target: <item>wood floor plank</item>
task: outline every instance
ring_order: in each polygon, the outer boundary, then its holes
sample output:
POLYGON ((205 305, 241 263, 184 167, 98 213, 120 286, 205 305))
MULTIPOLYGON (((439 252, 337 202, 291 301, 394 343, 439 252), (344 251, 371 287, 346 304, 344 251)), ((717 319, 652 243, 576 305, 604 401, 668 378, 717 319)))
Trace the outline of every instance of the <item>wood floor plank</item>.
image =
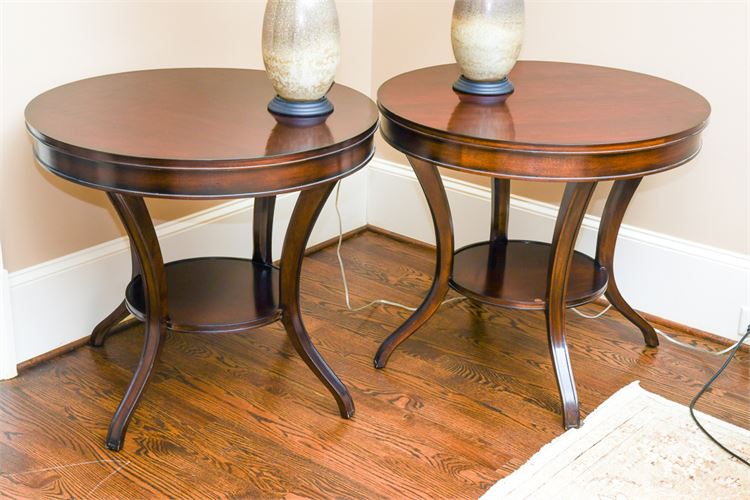
MULTIPOLYGON (((54 498, 283 498, 476 498, 496 481, 519 467, 544 444, 562 433, 560 405, 548 352, 544 317, 541 313, 505 310, 464 301, 445 304, 425 326, 399 347, 385 370, 374 370, 371 359, 378 346, 410 313, 397 308, 378 306, 354 313, 346 310, 334 247, 327 247, 304 260, 301 290, 303 317, 315 345, 351 391, 358 412, 352 420, 340 419, 333 399, 296 354, 279 323, 241 334, 206 336, 168 334, 162 358, 130 426, 123 451, 115 453, 102 446, 107 427, 140 354, 143 335, 139 326, 110 337, 103 348, 83 347, 25 371, 16 379, 0 383, 0 496, 15 498, 47 497, 54 498)), ((664 343, 657 349, 645 349, 640 333, 614 311, 594 321, 568 314, 568 339, 583 414, 588 414, 617 389, 636 379, 646 388, 685 405, 723 360, 664 343)), ((349 238, 342 247, 354 306, 380 297, 417 306, 430 284, 435 252, 368 231, 349 238)), ((750 356, 743 351, 701 404, 701 410, 750 428, 750 356)), ((698 344, 717 348, 706 339, 698 344)))

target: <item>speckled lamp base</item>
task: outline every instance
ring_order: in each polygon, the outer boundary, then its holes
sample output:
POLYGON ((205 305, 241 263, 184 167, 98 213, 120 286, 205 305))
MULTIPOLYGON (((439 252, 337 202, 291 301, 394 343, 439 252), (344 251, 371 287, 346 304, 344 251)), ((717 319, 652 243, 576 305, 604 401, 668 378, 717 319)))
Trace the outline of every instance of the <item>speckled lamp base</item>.
POLYGON ((462 76, 452 85, 455 91, 465 96, 480 96, 486 100, 492 97, 496 101, 506 98, 512 93, 514 88, 507 76, 515 64, 520 52, 523 37, 524 17, 524 0, 455 0, 452 16, 451 29, 451 45, 462 76))
POLYGON ((453 85, 453 89, 459 92, 482 96, 493 96, 508 95, 514 92, 514 88, 509 79, 505 77, 497 81, 479 81, 471 80, 462 75, 453 85))
POLYGON ((320 99, 311 101, 293 101, 287 100, 277 95, 269 102, 268 109, 272 114, 295 117, 312 117, 327 116, 333 112, 333 105, 325 96, 320 99))
POLYGON ((315 117, 325 117, 333 113, 333 105, 325 96, 333 83, 340 56, 340 32, 335 0, 267 0, 263 25, 262 45, 264 66, 277 96, 268 104, 268 109, 277 120, 289 117, 306 120, 315 117))

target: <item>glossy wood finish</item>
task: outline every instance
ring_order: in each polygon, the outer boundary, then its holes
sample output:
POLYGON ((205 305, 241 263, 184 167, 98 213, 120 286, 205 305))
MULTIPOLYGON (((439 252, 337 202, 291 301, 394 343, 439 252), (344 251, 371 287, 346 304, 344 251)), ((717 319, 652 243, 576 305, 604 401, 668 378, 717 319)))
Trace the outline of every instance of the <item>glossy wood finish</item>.
POLYGON ((491 189, 491 224, 489 242, 508 241, 508 230, 510 207, 510 180, 507 179, 493 178, 491 189))
MULTIPOLYGON (((454 256, 453 271, 450 281, 451 288, 474 300, 504 307, 533 310, 544 310, 547 304, 546 297, 550 259, 552 248, 549 244, 533 241, 512 240, 508 241, 483 242, 470 245, 457 250, 454 256)), ((602 295, 607 287, 607 271, 591 258, 579 252, 573 252, 570 268, 570 278, 566 295, 566 307, 575 307, 589 302, 602 295)))
POLYGON ((587 207, 597 183, 569 183, 566 187, 553 234, 551 249, 549 255, 549 272, 547 284, 546 303, 545 311, 550 351, 557 381, 563 404, 563 422, 566 429, 580 426, 580 420, 578 398, 571 368, 565 331, 566 297, 575 242, 587 207))
POLYGON ((315 349, 301 319, 298 301, 299 272, 305 247, 316 218, 335 181, 362 168, 374 154, 373 138, 378 118, 375 103, 359 92, 336 84, 328 94, 336 110, 323 121, 272 116, 265 107, 274 93, 263 71, 229 69, 169 69, 116 74, 70 83, 40 95, 26 107, 26 120, 38 161, 48 170, 71 181, 107 191, 129 235, 133 260, 132 279, 126 290, 126 300, 95 327, 89 343, 97 347, 129 312, 147 325, 142 356, 113 419, 105 443, 113 450, 121 449, 125 431, 157 361, 165 332, 212 333, 243 332, 281 319, 291 341, 304 361, 334 396, 342 416, 349 419, 355 411, 349 392, 315 349), (255 197, 252 259, 203 257, 164 264, 155 232, 142 196, 176 198, 216 198, 255 197), (302 189, 286 234, 280 269, 273 266, 272 243, 275 195, 302 189))
MULTIPOLYGON (((707 124, 710 106, 702 96, 680 85, 651 76, 611 68, 554 62, 520 61, 509 75, 517 90, 504 101, 474 97, 451 90, 459 72, 456 65, 434 66, 399 75, 384 83, 378 91, 378 105, 383 116, 381 131, 386 141, 407 155, 411 162, 492 176, 491 223, 489 241, 460 249, 455 257, 441 256, 434 286, 442 287, 442 276, 448 273, 452 287, 473 300, 509 307, 545 310, 550 349, 563 408, 564 427, 577 427, 580 422, 577 396, 566 342, 565 309, 594 300, 605 291, 617 309, 641 330, 648 346, 659 345, 652 327, 626 303, 616 287, 612 266, 617 235, 626 208, 641 177, 682 165, 698 153, 701 143, 700 134, 707 124), (527 242, 529 252, 521 252, 523 243, 507 242, 510 180, 569 181, 559 212, 551 246, 527 242), (616 179, 602 218, 596 260, 572 252, 589 198, 598 180, 616 179)), ((422 325, 438 307, 433 299, 429 309, 422 308, 383 343, 375 361, 390 355, 394 339, 401 343, 414 332, 413 317, 422 325)), ((433 194, 442 190, 441 186, 425 192, 436 225, 452 233, 450 221, 435 214, 449 214, 449 208, 432 208, 448 201, 433 194)))
POLYGON ((253 262, 260 263, 271 266, 273 262, 272 249, 272 236, 273 220, 276 198, 274 195, 269 197, 260 197, 255 199, 253 210, 253 251, 252 258, 253 262))
POLYGON ((28 104, 25 115, 38 161, 52 172, 74 182, 106 190, 160 197, 188 198, 235 198, 291 191, 339 178, 364 165, 373 153, 372 136, 378 119, 376 106, 364 94, 336 84, 327 95, 337 110, 323 123, 314 125, 301 121, 281 124, 265 109, 274 92, 263 71, 213 68, 189 68, 139 71, 97 77, 61 86, 40 95, 28 104))
POLYGON ((680 166, 697 154, 700 148, 700 133, 707 123, 710 107, 705 99, 690 89, 668 81, 643 74, 596 66, 540 61, 519 61, 509 76, 517 89, 504 103, 486 103, 462 99, 450 87, 458 76, 457 65, 434 66, 399 75, 384 83, 378 91, 378 104, 383 115, 382 134, 389 143, 406 154, 456 169, 498 177, 537 180, 597 180, 638 177, 680 166))
MULTIPOLYGON (((547 347, 544 318, 538 313, 478 305, 466 300, 445 304, 421 330, 395 352, 387 370, 373 370, 371 354, 386 334, 403 322, 404 312, 391 306, 346 313, 340 285, 330 278, 339 272, 334 245, 303 260, 300 307, 316 347, 347 383, 358 406, 356 419, 331 418, 330 398, 297 355, 278 322, 245 334, 209 336, 167 335, 162 356, 132 424, 124 450, 116 454, 99 446, 108 420, 139 356, 140 327, 109 337, 103 349, 85 347, 24 371, 18 378, 0 382, 0 491, 10 498, 109 498, 149 499, 172 498, 354 498, 477 499, 496 481, 516 470, 545 444, 564 432, 559 423, 560 408, 547 347), (116 460, 112 463, 76 463, 116 460)), ((583 414, 587 415, 615 391, 636 379, 646 389, 685 405, 720 364, 723 358, 686 350, 665 342, 659 349, 645 349, 629 322, 613 310, 596 321, 569 315, 568 336, 583 414)), ((344 242, 342 249, 354 305, 381 297, 416 306, 429 288, 435 263, 435 250, 402 243, 367 231, 344 242)), ((750 419, 750 356, 743 349, 699 405, 700 410, 747 428, 750 419)), ((715 350, 724 347, 682 334, 679 339, 715 350)), ((601 307, 592 305, 583 310, 591 315, 601 307)))
POLYGON ((130 313, 127 308, 125 300, 123 300, 114 310, 99 323, 94 328, 89 338, 89 344, 96 347, 102 346, 107 336, 111 333, 115 326, 121 323, 130 313))
MULTIPOLYGON (((117 307, 94 328, 90 336, 89 341, 91 346, 100 347, 104 342, 107 336, 113 332, 130 313, 124 299, 117 307)), ((131 258, 131 280, 141 274, 140 266, 134 243, 129 237, 129 246, 131 258)), ((114 197, 113 193, 107 193, 110 202, 116 207, 119 203, 119 199, 114 197)))
POLYGON ((622 181, 616 181, 613 186, 608 197, 601 219, 596 251, 596 260, 608 271, 610 278, 605 294, 610 304, 641 330, 646 344, 651 347, 655 347, 659 345, 658 337, 653 327, 634 310, 625 300, 620 293, 614 278, 614 254, 618 232, 628 205, 641 181, 641 178, 622 181))
POLYGON ((144 320, 144 342, 141 356, 130 383, 115 413, 109 428, 105 442, 107 447, 113 450, 121 450, 125 433, 133 413, 149 380, 160 353, 168 319, 167 284, 162 255, 158 240, 146 206, 142 198, 113 193, 110 197, 129 237, 138 261, 138 266, 142 279, 146 313, 144 320))
POLYGON ((374 364, 376 368, 384 368, 395 348, 410 336, 432 316, 438 309, 449 288, 449 281, 452 271, 454 241, 451 215, 447 198, 438 169, 427 162, 413 158, 408 158, 425 194, 432 215, 437 243, 437 255, 433 282, 427 294, 416 311, 381 344, 374 358, 374 364))
POLYGON ((301 316, 299 282, 304 250, 315 222, 334 186, 333 182, 305 191, 301 192, 290 219, 289 226, 298 230, 287 232, 281 257, 280 302, 283 313, 282 321, 293 346, 300 356, 331 393, 337 402, 340 414, 344 418, 351 418, 355 411, 354 404, 348 390, 327 364, 312 343, 301 316))
MULTIPOLYGON (((279 320, 282 315, 278 300, 279 286, 279 270, 270 266, 245 259, 222 257, 208 257, 182 260, 168 263, 165 267, 168 293, 169 315, 166 326, 168 330, 185 333, 226 333, 242 331, 279 320)), ((142 321, 146 319, 146 299, 141 275, 131 281, 126 290, 126 302, 128 309, 134 316, 142 321)))

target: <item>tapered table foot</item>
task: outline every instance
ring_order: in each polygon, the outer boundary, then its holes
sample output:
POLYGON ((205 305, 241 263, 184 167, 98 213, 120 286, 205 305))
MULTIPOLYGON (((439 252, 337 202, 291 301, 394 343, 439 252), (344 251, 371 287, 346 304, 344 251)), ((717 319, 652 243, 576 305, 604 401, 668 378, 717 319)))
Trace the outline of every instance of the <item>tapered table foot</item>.
POLYGON ((307 365, 332 394, 337 403, 341 417, 350 419, 355 413, 354 403, 348 390, 328 365, 312 343, 301 316, 300 305, 299 279, 304 251, 315 222, 334 186, 334 181, 301 192, 292 214, 282 250, 280 278, 280 303, 282 310, 282 321, 289 338, 297 352, 307 365))
POLYGON ((622 296, 617 286, 614 271, 614 255, 618 232, 628 206, 642 179, 642 178, 619 180, 615 182, 609 194, 601 220, 598 237, 596 258, 599 263, 607 269, 609 276, 608 286, 605 295, 614 308, 620 312, 623 316, 641 330, 646 346, 655 347, 659 345, 658 337, 653 327, 628 304, 622 296))
POLYGON ((142 279, 146 301, 146 310, 144 342, 141 356, 125 394, 114 415, 105 442, 107 447, 113 450, 121 449, 128 424, 149 380, 160 354, 163 338, 166 332, 167 314, 167 296, 165 271, 159 243, 143 198, 115 193, 108 194, 131 240, 132 247, 142 271, 142 279))
POLYGON ((563 424, 566 429, 578 427, 580 423, 579 404, 569 356, 565 330, 566 298, 570 270, 575 242, 587 207, 596 185, 595 181, 594 182, 569 183, 566 187, 554 230, 548 275, 546 305, 546 319, 550 352, 562 403, 563 424))
POLYGON ((428 162, 414 158, 409 157, 410 162, 425 194, 432 215, 437 242, 436 251, 436 264, 433 282, 427 295, 422 303, 406 322, 404 323, 381 344, 374 358, 374 367, 379 368, 384 368, 394 350, 428 320, 438 309, 448 290, 452 268, 454 245, 452 224, 449 205, 440 174, 436 166, 428 162))
POLYGON ((124 300, 105 318, 93 329, 89 339, 89 343, 91 346, 98 347, 102 346, 106 337, 112 332, 112 329, 128 316, 129 313, 124 300))

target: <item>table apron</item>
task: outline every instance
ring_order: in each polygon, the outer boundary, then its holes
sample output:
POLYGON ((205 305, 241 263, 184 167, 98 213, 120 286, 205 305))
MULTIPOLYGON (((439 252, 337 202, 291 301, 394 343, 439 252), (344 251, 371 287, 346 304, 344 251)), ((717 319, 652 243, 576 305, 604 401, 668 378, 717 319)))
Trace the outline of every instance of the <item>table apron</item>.
POLYGON ((76 183, 101 190, 158 198, 211 199, 225 199, 261 196, 303 190, 350 175, 367 164, 374 154, 373 136, 371 135, 346 149, 313 158, 279 164, 230 167, 203 168, 199 167, 169 168, 137 164, 104 162, 78 157, 34 139, 34 151, 37 161, 50 172, 76 183))
POLYGON ((698 154, 702 144, 699 132, 674 141, 647 147, 628 150, 589 152, 570 152, 528 151, 493 148, 448 140, 442 137, 429 135, 384 117, 381 121, 381 133, 388 143, 405 154, 449 168, 477 174, 504 178, 537 181, 585 181, 635 178, 668 170, 686 163, 698 154))

